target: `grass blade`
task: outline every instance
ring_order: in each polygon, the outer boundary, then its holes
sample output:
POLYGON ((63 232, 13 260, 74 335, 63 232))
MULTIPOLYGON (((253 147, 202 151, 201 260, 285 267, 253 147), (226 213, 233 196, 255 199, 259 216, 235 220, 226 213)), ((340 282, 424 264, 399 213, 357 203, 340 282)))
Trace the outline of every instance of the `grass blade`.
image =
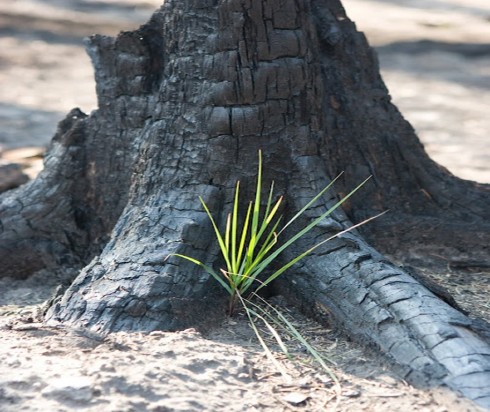
POLYGON ((249 323, 253 330, 267 357, 281 374, 287 383, 292 382, 292 379, 285 369, 277 360, 273 355, 271 351, 263 339, 252 317, 252 314, 240 294, 236 294, 241 303, 244 309, 249 321, 249 323))
POLYGON ((367 219, 337 233, 318 243, 289 262, 283 266, 261 283, 256 292, 265 286, 269 284, 279 276, 286 270, 294 264, 310 254, 317 248, 333 239, 338 237, 375 219, 388 212, 386 211, 367 219))
POLYGON ((252 210, 252 204, 250 201, 247 211, 245 219, 242 230, 241 238, 238 252, 237 257, 237 265, 239 265, 239 270, 238 268, 237 273, 242 273, 242 271, 246 262, 246 258, 242 263, 242 257, 243 253, 248 232, 249 225, 251 212, 252 210))
POLYGON ((222 255, 225 261, 228 268, 231 268, 231 264, 228 257, 228 250, 216 224, 215 221, 210 212, 209 209, 204 201, 200 195, 199 198, 206 212, 208 217, 211 222, 214 229, 216 238, 218 241, 222 255))
POLYGON ((343 172, 342 172, 338 175, 323 189, 314 197, 298 212, 290 219, 282 229, 281 232, 283 231, 299 217, 319 199, 325 192, 329 190, 338 179, 342 176, 343 172))
POLYGON ((272 181, 269 192, 268 201, 267 199, 266 209, 264 215, 264 216, 268 216, 270 208, 271 204, 272 206, 272 201, 274 185, 274 181, 272 181))
POLYGON ((248 265, 246 270, 244 273, 248 275, 241 289, 242 294, 246 292, 256 279, 257 275, 256 270, 257 267, 264 258, 277 243, 277 238, 276 229, 280 222, 279 218, 272 228, 266 240, 263 244, 260 250, 254 260, 248 265))
POLYGON ((254 316, 262 321, 267 328, 278 344, 282 352, 289 358, 290 358, 289 350, 288 349, 284 343, 284 342, 277 331, 267 320, 266 318, 254 310, 247 307, 246 311, 248 311, 254 316))
POLYGON ((217 280, 224 289, 231 295, 233 294, 232 288, 223 279, 223 277, 218 274, 211 268, 200 261, 196 259, 192 258, 188 256, 176 253, 175 253, 168 255, 171 256, 176 256, 182 258, 191 262, 201 267, 216 280, 217 280))
POLYGON ((227 217, 226 221, 225 234, 225 240, 224 238, 225 245, 225 249, 230 263, 228 266, 228 270, 232 272, 232 259, 233 257, 230 252, 230 241, 231 221, 231 214, 228 214, 227 217))
MULTIPOLYGON (((324 359, 308 342, 302 335, 277 308, 276 308, 263 299, 260 299, 272 310, 273 310, 280 321, 283 322, 287 329, 297 341, 301 343, 305 348, 317 361, 325 371, 338 386, 340 390, 340 383, 337 377, 331 369, 326 364, 324 359)), ((338 394, 340 397, 340 392, 338 394)))
POLYGON ((257 236, 257 244, 260 240, 260 239, 277 212, 281 203, 283 199, 283 195, 278 199, 274 205, 271 212, 273 190, 274 182, 272 182, 266 207, 263 220, 259 232, 257 236))
POLYGON ((270 255, 265 259, 261 262, 260 267, 257 274, 259 274, 281 253, 295 242, 302 237, 320 223, 323 219, 329 215, 349 198, 358 190, 363 186, 370 177, 366 179, 347 195, 330 208, 320 216, 314 220, 304 228, 293 236, 286 242, 283 244, 270 255))
POLYGON ((239 200, 239 188, 241 182, 237 181, 235 190, 235 194, 233 207, 232 220, 231 246, 231 262, 232 266, 231 270, 235 273, 239 272, 238 271, 238 257, 236 251, 237 232, 238 224, 239 200))
POLYGON ((248 251, 247 252, 247 258, 248 262, 251 262, 258 239, 257 240, 259 218, 260 212, 261 191, 262 177, 262 153, 259 149, 259 158, 257 179, 255 199, 253 206, 252 220, 251 233, 248 251))
MULTIPOLYGON (((249 300, 246 300, 246 305, 252 305, 255 309, 246 308, 250 311, 257 314, 259 318, 267 325, 274 337, 277 335, 283 344, 283 341, 276 329, 265 319, 268 318, 276 325, 282 329, 296 341, 302 345, 306 350, 318 363, 321 367, 328 375, 334 383, 336 400, 334 407, 334 411, 339 403, 341 398, 342 392, 340 381, 333 371, 326 363, 327 361, 335 365, 335 362, 331 361, 320 354, 303 336, 289 320, 275 307, 259 296, 254 293, 254 296, 263 302, 268 308, 274 312, 274 315, 259 305, 249 300)), ((289 353, 286 348, 285 354, 289 357, 289 353)), ((280 344, 282 350, 284 350, 280 344)))

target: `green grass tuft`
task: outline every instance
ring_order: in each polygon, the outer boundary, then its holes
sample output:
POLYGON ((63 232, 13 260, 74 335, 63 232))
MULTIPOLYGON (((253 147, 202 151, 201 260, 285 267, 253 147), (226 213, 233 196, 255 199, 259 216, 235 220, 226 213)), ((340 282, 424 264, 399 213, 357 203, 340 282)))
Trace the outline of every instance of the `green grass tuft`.
POLYGON ((212 225, 225 265, 217 272, 197 259, 181 254, 172 254, 189 261, 201 267, 217 281, 230 295, 229 306, 229 314, 232 315, 238 301, 247 315, 249 322, 266 354, 282 375, 288 380, 288 374, 274 356, 262 337, 256 324, 257 320, 261 321, 276 341, 283 352, 288 356, 288 350, 276 328, 286 331, 292 339, 300 343, 333 380, 336 397, 336 407, 340 401, 341 389, 340 382, 332 370, 327 366, 326 361, 289 321, 280 311, 263 300, 261 306, 254 303, 251 298, 261 299, 256 293, 271 283, 293 265, 312 253, 317 248, 336 237, 372 220, 383 213, 343 230, 311 247, 268 275, 263 279, 259 277, 286 249, 304 236, 362 187, 369 178, 365 180, 344 197, 301 230, 285 241, 280 242, 284 230, 289 226, 322 197, 325 192, 330 189, 340 175, 324 188, 314 197, 291 219, 279 230, 279 226, 282 220, 279 210, 283 200, 282 196, 274 201, 274 183, 270 185, 264 212, 261 214, 262 174, 262 154, 259 150, 259 158, 255 199, 248 204, 243 223, 239 224, 240 182, 236 182, 232 211, 227 217, 224 232, 220 231, 207 205, 201 197, 198 197, 212 225), (249 299, 243 297, 249 293, 249 299))
MULTIPOLYGON (((347 195, 293 236, 281 243, 280 238, 286 228, 314 204, 334 184, 338 177, 324 188, 278 231, 279 226, 282 220, 279 210, 283 200, 282 196, 274 202, 274 183, 270 187, 264 211, 261 217, 262 171, 262 154, 259 150, 259 160, 256 186, 255 199, 248 204, 243 224, 239 224, 240 182, 236 184, 232 211, 227 217, 224 233, 220 231, 208 207, 203 199, 199 197, 202 205, 212 224, 217 242, 226 266, 217 271, 198 260, 182 254, 172 254, 200 266, 218 282, 227 292, 230 296, 229 311, 231 315, 235 308, 238 294, 244 296, 255 285, 256 291, 268 285, 293 265, 310 254, 317 248, 334 237, 325 240, 315 245, 271 273, 264 279, 258 281, 258 277, 275 261, 281 253, 305 235, 349 198, 366 183, 369 178, 364 181, 347 195)), ((343 231, 333 237, 340 235, 343 231)))

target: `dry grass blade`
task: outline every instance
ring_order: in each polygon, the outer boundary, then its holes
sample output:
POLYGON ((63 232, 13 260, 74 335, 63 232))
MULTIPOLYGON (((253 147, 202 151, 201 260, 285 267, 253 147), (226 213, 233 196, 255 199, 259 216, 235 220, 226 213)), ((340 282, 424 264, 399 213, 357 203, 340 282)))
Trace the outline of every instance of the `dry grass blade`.
MULTIPOLYGON (((300 343, 308 353, 328 375, 334 384, 333 388, 335 392, 335 403, 333 410, 337 408, 340 402, 342 394, 342 388, 339 380, 331 368, 325 363, 330 361, 320 354, 304 337, 290 321, 275 307, 257 295, 252 296, 259 300, 264 307, 255 303, 248 299, 239 298, 246 313, 250 323, 256 335, 262 346, 267 353, 269 358, 274 355, 270 350, 255 323, 253 316, 262 321, 277 343, 285 355, 290 359, 289 351, 276 327, 280 328, 284 331, 291 337, 293 341, 300 343)), ((276 365, 277 359, 274 364, 276 365)))

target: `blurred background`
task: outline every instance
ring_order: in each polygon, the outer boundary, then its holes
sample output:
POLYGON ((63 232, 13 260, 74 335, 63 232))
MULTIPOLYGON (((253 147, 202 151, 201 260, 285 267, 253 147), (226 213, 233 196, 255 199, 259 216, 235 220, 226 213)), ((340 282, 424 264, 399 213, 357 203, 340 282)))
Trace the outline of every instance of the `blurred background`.
MULTIPOLYGON (((365 34, 378 53, 383 77, 396 104, 407 120, 412 123, 430 155, 454 174, 466 179, 490 183, 490 0, 343 0, 348 15, 365 34)), ((13 163, 18 164, 17 172, 0 170, 0 182, 24 173, 32 177, 42 168, 42 154, 54 133, 57 123, 75 106, 88 113, 96 108, 95 87, 91 63, 84 49, 83 38, 94 33, 114 35, 123 30, 132 30, 144 23, 161 4, 160 0, 0 0, 0 166, 13 163)))
POLYGON ((379 57, 382 75, 389 89, 394 102, 407 120, 413 125, 431 157, 459 177, 490 184, 490 0, 342 0, 348 15, 356 24, 359 31, 364 31, 370 43, 376 49, 379 57))

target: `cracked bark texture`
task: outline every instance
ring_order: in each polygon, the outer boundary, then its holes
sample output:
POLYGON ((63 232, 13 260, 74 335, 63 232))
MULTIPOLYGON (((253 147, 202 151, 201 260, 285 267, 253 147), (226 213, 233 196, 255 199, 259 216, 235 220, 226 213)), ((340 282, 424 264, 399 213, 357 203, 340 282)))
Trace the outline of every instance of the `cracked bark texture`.
POLYGON ((488 186, 457 179, 427 157, 413 130, 393 105, 379 74, 376 57, 337 0, 169 0, 138 31, 121 33, 117 38, 92 36, 86 44, 95 68, 99 109, 88 116, 74 109, 60 125, 46 159, 46 168, 36 180, 0 197, 0 259, 3 276, 25 277, 41 268, 78 268, 80 273, 63 297, 47 314, 47 323, 62 322, 98 331, 174 329, 211 326, 225 314, 226 298, 210 278, 193 265, 177 259, 164 260, 171 253, 184 253, 218 266, 220 262, 211 227, 197 199, 200 194, 221 221, 230 207, 235 180, 241 179, 245 199, 250 199, 254 187, 258 148, 263 149, 265 176, 288 201, 285 213, 292 215, 338 173, 345 171, 336 188, 303 218, 302 224, 316 216, 370 174, 374 178, 347 204, 284 255, 283 260, 352 223, 388 208, 392 211, 360 232, 351 232, 329 243, 279 281, 274 288, 324 322, 332 319, 354 339, 382 350, 410 382, 420 385, 445 384, 484 406, 490 407, 490 345, 471 329, 471 320, 439 299, 371 246, 391 251, 419 245, 447 246, 480 256, 488 252, 490 203, 488 186))

